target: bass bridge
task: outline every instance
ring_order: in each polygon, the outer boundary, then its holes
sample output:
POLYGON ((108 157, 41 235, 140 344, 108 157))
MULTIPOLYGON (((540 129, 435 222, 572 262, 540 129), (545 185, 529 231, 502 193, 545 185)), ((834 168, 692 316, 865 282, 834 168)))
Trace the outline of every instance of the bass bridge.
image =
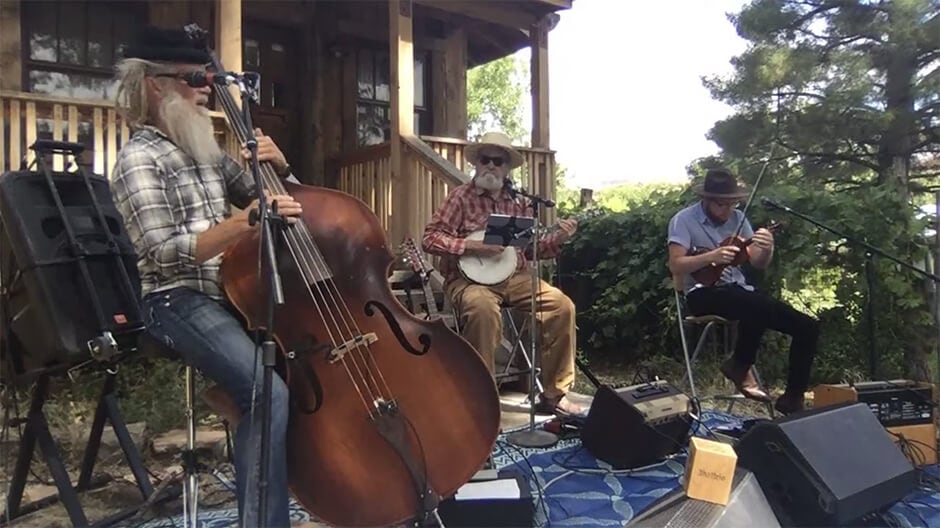
POLYGON ((330 351, 327 358, 331 364, 344 359, 347 352, 354 348, 370 345, 378 341, 378 338, 374 331, 363 335, 361 334, 341 344, 330 351))

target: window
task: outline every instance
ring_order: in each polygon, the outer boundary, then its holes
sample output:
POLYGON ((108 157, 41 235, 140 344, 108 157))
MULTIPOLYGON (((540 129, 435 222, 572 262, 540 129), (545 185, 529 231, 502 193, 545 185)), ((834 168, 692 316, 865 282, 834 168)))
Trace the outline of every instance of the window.
MULTIPOLYGON (((363 146, 382 143, 390 139, 390 59, 387 51, 363 49, 356 54, 357 64, 357 114, 356 118, 358 145, 363 146)), ((416 53, 414 64, 414 132, 419 135, 431 133, 430 99, 428 93, 428 54, 416 53)))
POLYGON ((146 20, 146 4, 135 2, 101 2, 70 0, 61 2, 23 2, 24 49, 26 53, 24 64, 25 85, 30 92, 66 97, 94 99, 110 99, 115 95, 116 85, 112 80, 114 63, 120 56, 120 48, 127 43, 132 35, 142 28, 146 20))

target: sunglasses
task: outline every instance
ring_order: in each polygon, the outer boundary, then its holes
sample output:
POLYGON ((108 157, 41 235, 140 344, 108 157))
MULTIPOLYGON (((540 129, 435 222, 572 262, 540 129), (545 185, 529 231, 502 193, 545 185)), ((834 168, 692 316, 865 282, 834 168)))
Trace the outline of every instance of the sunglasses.
POLYGON ((481 155, 478 162, 482 165, 486 165, 492 162, 495 167, 499 167, 503 165, 506 160, 502 157, 496 156, 498 157, 492 157, 481 155))

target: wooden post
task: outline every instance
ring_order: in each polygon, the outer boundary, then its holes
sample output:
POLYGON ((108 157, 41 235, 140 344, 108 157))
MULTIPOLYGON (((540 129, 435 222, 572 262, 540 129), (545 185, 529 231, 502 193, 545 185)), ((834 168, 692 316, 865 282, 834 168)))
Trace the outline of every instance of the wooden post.
POLYGON ((391 126, 391 155, 392 213, 390 232, 390 244, 396 246, 407 236, 416 236, 418 219, 415 208, 410 206, 412 194, 413 182, 403 150, 402 135, 413 135, 414 105, 414 68, 412 0, 389 0, 390 69, 391 98, 390 102, 391 126))
POLYGON ((467 110, 466 106, 467 66, 467 37, 464 28, 456 28, 444 41, 444 49, 432 51, 432 97, 434 130, 433 135, 437 136, 466 139, 467 135, 467 110))
POLYGON ((580 197, 579 206, 582 208, 587 208, 593 206, 594 202, 593 195, 593 190, 589 188, 582 188, 580 191, 580 197))
POLYGON ((1 0, 0 5, 0 72, 0 90, 22 91, 22 67, 21 5, 20 0, 1 0))
MULTIPOLYGON (((225 70, 238 72, 242 71, 242 51, 243 47, 242 36, 242 0, 216 0, 215 34, 215 51, 225 70)), ((241 109, 241 96, 237 87, 229 86, 229 90, 235 100, 237 106, 241 109)))
POLYGON ((548 41, 549 19, 546 17, 532 27, 530 31, 531 61, 530 68, 531 72, 532 120, 532 147, 550 148, 549 125, 549 82, 548 41))

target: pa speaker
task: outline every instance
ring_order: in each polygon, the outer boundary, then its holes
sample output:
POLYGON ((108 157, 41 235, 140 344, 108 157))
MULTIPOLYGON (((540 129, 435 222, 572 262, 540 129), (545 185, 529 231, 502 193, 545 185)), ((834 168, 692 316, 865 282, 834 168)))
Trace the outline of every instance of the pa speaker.
POLYGON ((688 444, 687 436, 690 428, 688 397, 663 380, 617 389, 604 385, 599 386, 581 431, 582 444, 595 458, 607 462, 615 469, 631 469, 654 463, 669 455, 677 452, 688 444))
POLYGON ((736 448, 741 465, 753 471, 782 524, 797 526, 839 526, 854 522, 903 498, 916 488, 917 478, 915 469, 892 440, 865 403, 848 403, 796 414, 774 421, 757 424, 742 437, 736 448))
POLYGON ((0 175, 0 280, 7 292, 9 310, 4 316, 22 349, 24 371, 61 365, 71 365, 88 359, 91 355, 89 343, 106 332, 119 341, 132 331, 134 341, 142 326, 140 312, 140 279, 136 263, 137 255, 125 230, 123 219, 114 206, 107 180, 100 176, 79 172, 50 172, 51 184, 44 172, 18 171, 0 175), (51 192, 54 187, 64 209, 63 215, 51 192), (73 234, 78 246, 73 246, 69 231, 73 234))

